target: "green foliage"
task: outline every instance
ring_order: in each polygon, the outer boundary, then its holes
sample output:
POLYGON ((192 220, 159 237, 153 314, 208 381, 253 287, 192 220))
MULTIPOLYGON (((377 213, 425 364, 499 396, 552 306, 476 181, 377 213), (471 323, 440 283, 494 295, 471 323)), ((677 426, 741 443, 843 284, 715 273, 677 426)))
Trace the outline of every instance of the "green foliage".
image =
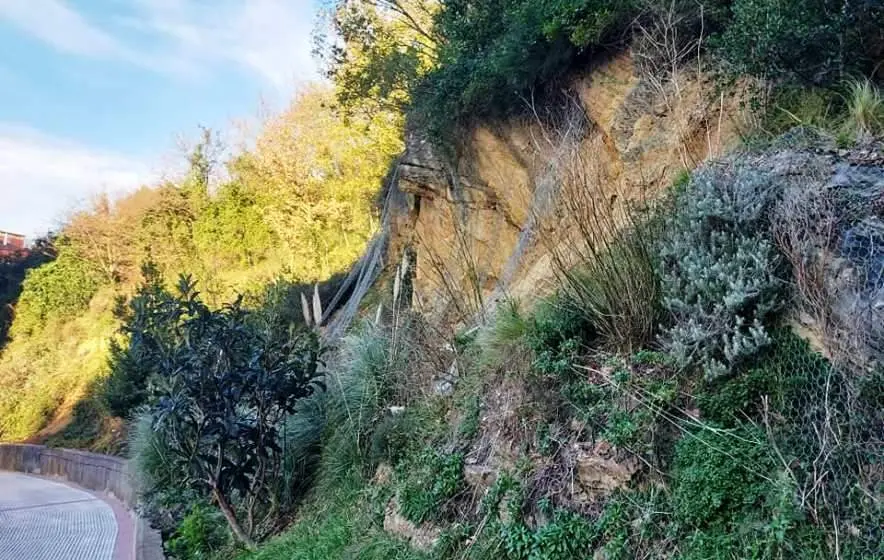
POLYGON ((175 559, 184 560, 198 560, 211 559, 216 551, 227 545, 230 538, 217 511, 203 503, 195 503, 176 529, 174 534, 166 543, 167 552, 175 559))
POLYGON ((873 84, 868 80, 853 81, 849 84, 847 100, 848 110, 848 118, 847 127, 853 134, 856 139, 862 141, 884 134, 884 94, 873 84))
POLYGON ((524 104, 522 96, 535 89, 548 88, 549 92, 579 56, 615 41, 637 10, 637 3, 630 0, 613 2, 560 0, 553 2, 538 2, 534 0, 485 0, 478 2, 445 2, 435 21, 435 33, 444 39, 439 48, 437 65, 414 90, 414 110, 430 130, 442 133, 470 118, 498 116, 524 104))
POLYGON ((760 421, 762 417, 763 402, 766 398, 775 411, 786 411, 807 384, 815 384, 829 372, 831 366, 824 357, 811 351, 807 343, 785 329, 777 329, 771 334, 772 344, 768 350, 760 355, 756 365, 739 371, 731 378, 707 381, 696 394, 696 400, 703 417, 725 425, 731 426, 748 418, 760 421))
POLYGON ((661 464, 669 453, 663 447, 669 443, 664 432, 670 427, 667 417, 673 413, 678 396, 676 377, 670 364, 657 364, 647 365, 637 361, 630 363, 613 357, 601 368, 611 372, 605 378, 595 377, 574 378, 562 387, 563 396, 577 419, 586 423, 594 438, 601 438, 617 446, 644 457, 650 462, 661 464))
POLYGON ((238 539, 247 542, 258 527, 240 528, 232 511, 233 498, 247 500, 248 518, 252 519, 255 500, 263 501, 262 507, 278 504, 273 493, 288 490, 276 487, 274 480, 282 464, 279 429, 285 415, 293 413, 297 402, 313 392, 319 357, 318 341, 313 333, 275 332, 259 317, 250 316, 238 301, 214 312, 201 302, 191 279, 182 276, 174 298, 159 293, 160 302, 153 301, 149 293, 143 294, 147 320, 157 322, 173 334, 167 338, 152 337, 153 333, 135 331, 133 338, 148 338, 141 359, 146 370, 158 373, 151 378, 149 403, 153 430, 162 434, 168 451, 166 458, 184 486, 198 492, 211 492, 213 499, 218 502, 238 539))
POLYGON ((322 465, 325 479, 331 483, 337 478, 350 476, 354 471, 361 474, 369 471, 383 455, 397 456, 397 431, 406 419, 386 419, 385 408, 393 396, 392 387, 398 373, 405 370, 411 351, 408 340, 408 329, 405 325, 398 333, 392 333, 383 326, 365 323, 361 329, 345 338, 339 356, 339 367, 330 373, 326 383, 328 392, 326 406, 329 431, 325 436, 322 465))
POLYGON ((505 524, 501 526, 501 538, 506 558, 510 560, 563 560, 590 557, 592 553, 596 535, 592 523, 581 515, 566 511, 556 511, 549 522, 533 530, 521 523, 505 524))
POLYGON ((722 56, 735 65, 738 71, 779 79, 786 77, 796 78, 806 83, 832 82, 854 73, 868 74, 874 64, 874 44, 884 17, 884 8, 877 2, 852 2, 844 0, 734 0, 731 6, 732 18, 717 42, 722 56))
POLYGON ((773 558, 800 553, 801 558, 824 558, 819 532, 803 524, 803 514, 794 500, 795 484, 785 473, 779 474, 783 466, 777 464, 774 452, 762 431, 742 426, 731 432, 711 427, 688 433, 676 448, 672 498, 674 519, 686 533, 682 549, 682 557, 690 559, 711 558, 773 558))
POLYGON ((86 308, 100 286, 99 281, 87 262, 66 245, 60 244, 57 258, 36 268, 29 270, 22 285, 22 291, 16 309, 16 317, 12 332, 13 336, 26 336, 41 328, 51 319, 67 319, 73 317, 86 308))
POLYGON ((530 321, 521 310, 519 301, 508 299, 498 306, 492 322, 488 327, 481 330, 478 335, 478 343, 482 349, 484 361, 490 364, 499 364, 504 362, 508 353, 512 352, 514 347, 523 342, 531 327, 530 321))
POLYGON ((542 374, 557 377, 568 377, 583 341, 591 340, 595 333, 593 325, 587 323, 585 315, 566 298, 559 296, 542 300, 537 303, 526 333, 526 342, 534 355, 533 368, 542 374))
POLYGON ((319 486, 321 491, 312 496, 300 511, 299 518, 286 533, 268 542, 258 551, 244 556, 242 560, 322 560, 334 558, 352 558, 362 560, 426 560, 428 556, 415 551, 405 542, 385 532, 382 526, 383 508, 386 504, 385 496, 365 487, 362 479, 353 476, 338 480, 336 486, 319 486))
POLYGON ((444 517, 447 503, 455 497, 463 488, 462 474, 464 457, 459 453, 447 454, 438 452, 431 449, 427 449, 400 465, 398 471, 401 481, 398 493, 398 499, 402 515, 407 519, 417 524, 430 520, 440 520, 444 517))
POLYGON ((763 433, 746 428, 730 432, 711 427, 688 433, 677 446, 674 464, 673 500, 675 520, 694 527, 730 520, 733 515, 750 511, 761 505, 772 481, 767 478, 776 471, 773 452, 764 444, 765 438, 763 433))
POLYGON ((262 218, 263 208, 258 204, 255 194, 236 182, 231 182, 223 185, 205 205, 193 224, 193 241, 202 258, 215 266, 252 266, 267 254, 269 248, 275 244, 274 235, 262 218))
POLYGON ((5 345, 15 312, 15 305, 19 298, 22 288, 22 284, 29 270, 39 267, 55 258, 56 252, 50 240, 46 239, 39 239, 29 251, 0 257, 0 350, 5 345))
POLYGON ((581 311, 585 316, 585 322, 594 326, 598 333, 608 345, 629 352, 643 346, 652 340, 661 318, 660 299, 660 284, 652 254, 656 233, 646 224, 634 224, 630 231, 617 233, 611 241, 601 246, 595 244, 578 266, 564 273, 565 284, 563 292, 565 297, 571 300, 570 306, 581 311))
POLYGON ((761 115, 761 127, 770 137, 775 138, 797 126, 815 127, 824 130, 837 131, 844 111, 843 97, 831 89, 786 83, 775 87, 761 115))
POLYGON ((111 341, 109 362, 110 374, 104 381, 101 392, 109 411, 115 416, 128 418, 132 411, 147 402, 148 384, 152 377, 163 374, 165 365, 156 357, 164 354, 174 343, 181 311, 174 296, 166 290, 158 270, 152 263, 147 262, 142 269, 143 282, 129 302, 118 301, 115 311, 116 318, 121 321, 121 330, 125 343, 115 339, 111 341))
POLYGON ((771 342, 765 326, 779 306, 781 259, 767 233, 767 213, 777 191, 767 178, 743 163, 731 169, 706 169, 695 174, 686 190, 677 197, 659 249, 664 308, 670 313, 673 322, 664 334, 664 341, 682 367, 700 366, 709 380, 725 375, 771 342))
POLYGON ((658 558, 667 557, 671 552, 672 544, 666 540, 670 533, 671 511, 669 496, 664 489, 653 486, 646 489, 636 490, 626 490, 615 493, 606 504, 596 523, 597 530, 599 534, 599 548, 608 560, 628 560, 641 557, 658 558))

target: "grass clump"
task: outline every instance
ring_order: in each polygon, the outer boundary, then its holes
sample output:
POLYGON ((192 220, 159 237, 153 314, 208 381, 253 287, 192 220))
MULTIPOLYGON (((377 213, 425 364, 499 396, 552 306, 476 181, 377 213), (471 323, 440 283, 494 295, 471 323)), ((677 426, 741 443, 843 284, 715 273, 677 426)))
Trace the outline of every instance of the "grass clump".
POLYGON ((404 541, 385 533, 382 527, 383 507, 386 503, 385 494, 371 491, 362 477, 352 475, 339 478, 334 486, 320 486, 321 490, 310 497, 300 512, 298 521, 285 533, 263 545, 259 551, 241 556, 239 560, 321 560, 335 558, 351 558, 363 560, 426 560, 425 555, 413 549, 404 541))
POLYGON ((859 141, 867 140, 884 133, 884 96, 879 89, 867 79, 851 81, 848 86, 847 105, 848 118, 847 127, 859 141))
POLYGON ((594 326, 600 336, 610 345, 627 352, 639 349, 653 338, 660 321, 660 285, 652 256, 652 233, 638 226, 633 229, 616 234, 612 240, 592 247, 578 265, 562 274, 564 281, 564 293, 574 307, 586 314, 586 321, 594 326))

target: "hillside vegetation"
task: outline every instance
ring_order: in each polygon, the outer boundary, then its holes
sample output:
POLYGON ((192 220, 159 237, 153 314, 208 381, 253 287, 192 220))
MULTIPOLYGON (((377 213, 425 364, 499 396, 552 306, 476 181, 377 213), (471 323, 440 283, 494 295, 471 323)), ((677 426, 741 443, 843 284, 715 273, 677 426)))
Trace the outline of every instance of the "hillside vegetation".
POLYGON ((14 321, 3 344, 0 360, 0 440, 16 440, 53 435, 71 421, 66 443, 114 450, 124 443, 118 425, 102 427, 94 418, 107 416, 98 387, 108 372, 109 352, 119 326, 118 299, 131 296, 142 279, 141 269, 148 263, 157 269, 164 284, 174 286, 180 274, 192 274, 204 299, 215 308, 234 300, 237 294, 251 294, 260 299, 271 284, 279 281, 296 291, 295 285, 323 280, 345 270, 356 260, 377 228, 376 194, 392 157, 401 150, 399 117, 388 112, 344 121, 336 112, 330 90, 316 86, 299 94, 290 109, 268 120, 252 149, 231 155, 225 163, 216 137, 207 130, 188 156, 187 171, 180 180, 144 187, 120 199, 99 198, 92 205, 73 214, 63 228, 43 244, 26 262, 10 267, 9 300, 14 302, 14 321))
MULTIPOLYGON (((884 106, 876 63, 884 49, 884 5, 840 0, 711 0, 707 2, 482 0, 449 2, 340 0, 331 4, 317 36, 335 90, 307 89, 286 113, 269 121, 254 148, 228 158, 224 181, 212 181, 217 158, 209 133, 191 153, 186 177, 77 214, 52 242, 51 260, 26 273, 0 366, 0 437, 17 440, 57 426, 55 443, 119 449, 123 426, 142 513, 163 533, 168 554, 177 559, 544 560, 571 559, 872 559, 884 556, 882 528, 884 351, 884 106), (336 274, 355 262, 376 228, 434 211, 432 198, 398 189, 398 152, 424 150, 430 141, 446 156, 439 190, 459 213, 474 211, 458 197, 458 157, 470 158, 462 139, 481 123, 530 119, 540 142, 596 126, 582 109, 567 119, 550 118, 579 97, 570 80, 624 49, 635 61, 636 80, 665 91, 679 91, 682 75, 711 84, 716 100, 736 81, 746 86, 740 148, 681 172, 665 192, 631 198, 593 175, 591 155, 565 144, 539 165, 554 194, 542 200, 556 227, 526 232, 547 269, 528 300, 501 293, 455 321, 419 312, 415 288, 428 260, 421 239, 380 231, 384 270, 369 292, 355 290, 347 303, 362 312, 341 338, 325 326, 336 274)), ((353 270, 364 280, 378 260, 365 259, 353 270)))

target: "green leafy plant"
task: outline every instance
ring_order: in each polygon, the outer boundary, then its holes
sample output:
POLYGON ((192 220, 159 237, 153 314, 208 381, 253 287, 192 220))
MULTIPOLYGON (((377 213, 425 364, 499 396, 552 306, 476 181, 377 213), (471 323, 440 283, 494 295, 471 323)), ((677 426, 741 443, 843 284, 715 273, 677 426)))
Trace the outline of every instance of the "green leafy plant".
POLYGON ((461 453, 446 454, 427 449, 400 466, 399 471, 402 481, 397 495, 403 516, 415 523, 421 523, 428 520, 437 520, 443 517, 446 503, 453 499, 463 488, 462 470, 464 457, 461 453))
POLYGON ((554 296, 536 304, 526 335, 526 343, 534 354, 533 366, 539 373, 559 377, 567 377, 580 349, 582 341, 589 340, 595 335, 594 327, 586 322, 586 316, 566 298, 559 296, 554 296))
POLYGON ((734 0, 731 5, 732 18, 717 41, 720 54, 740 70, 761 76, 796 78, 806 83, 831 83, 852 73, 870 71, 874 62, 872 44, 883 13, 879 3, 856 3, 843 0, 812 0, 790 1, 768 0, 734 0))
POLYGON ((58 256, 53 260, 28 271, 22 284, 21 292, 16 309, 16 316, 12 332, 13 336, 26 336, 43 327, 50 318, 65 319, 70 318, 87 307, 100 286, 99 279, 91 268, 89 262, 84 260, 62 239, 58 244, 58 256))
POLYGON ((181 560, 200 560, 212 558, 214 552, 220 549, 228 543, 230 535, 226 532, 223 524, 219 524, 218 512, 202 502, 192 505, 189 511, 178 526, 172 536, 166 543, 166 550, 175 558, 181 560))
POLYGON ((186 487, 207 492, 219 506, 233 533, 244 544, 253 546, 252 534, 259 529, 251 521, 262 507, 268 517, 276 513, 275 488, 271 482, 280 475, 282 460, 279 429, 283 418, 294 411, 297 402, 311 394, 316 387, 319 359, 318 341, 313 333, 289 333, 286 337, 262 328, 261 322, 251 318, 238 301, 214 312, 201 302, 191 279, 182 276, 172 307, 175 337, 147 354, 146 359, 155 361, 162 374, 155 377, 149 400, 152 428, 163 435, 169 461, 186 487), (250 523, 243 528, 235 509, 237 502, 241 504, 250 523))

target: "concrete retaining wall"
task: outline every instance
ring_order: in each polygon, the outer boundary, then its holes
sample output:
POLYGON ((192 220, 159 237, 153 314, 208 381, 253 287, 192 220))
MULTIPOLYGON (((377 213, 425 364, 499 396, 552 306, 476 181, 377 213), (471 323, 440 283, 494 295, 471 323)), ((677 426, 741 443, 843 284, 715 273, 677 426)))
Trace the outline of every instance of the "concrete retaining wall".
MULTIPOLYGON (((109 494, 125 505, 129 510, 134 512, 136 498, 128 470, 127 461, 121 458, 74 450, 51 448, 39 445, 25 444, 0 444, 0 470, 14 471, 52 477, 58 477, 92 491, 109 494)), ((160 535, 150 527, 148 523, 133 513, 136 530, 136 560, 160 560, 164 558, 160 535)))

